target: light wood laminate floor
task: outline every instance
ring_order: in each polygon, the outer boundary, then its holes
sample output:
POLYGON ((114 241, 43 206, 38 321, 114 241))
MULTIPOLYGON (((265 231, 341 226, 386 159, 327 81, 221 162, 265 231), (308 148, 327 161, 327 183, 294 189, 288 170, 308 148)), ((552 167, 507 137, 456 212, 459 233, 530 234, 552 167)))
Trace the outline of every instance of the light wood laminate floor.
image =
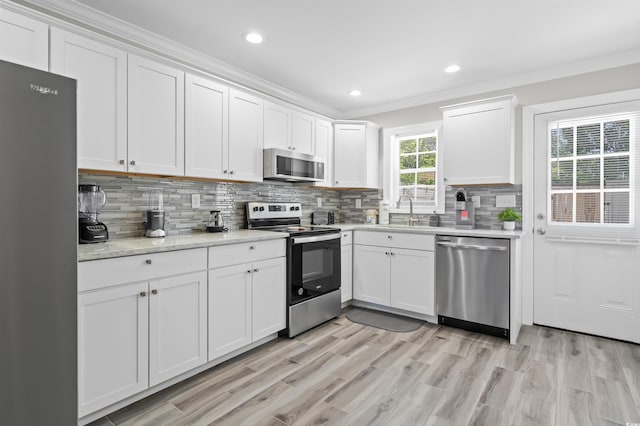
POLYGON ((99 420, 91 425, 277 425, 468 425, 624 425, 628 422, 640 422, 640 346, 537 326, 523 328, 517 345, 510 345, 504 340, 428 323, 412 333, 394 333, 349 322, 344 315, 294 339, 278 339, 99 420))

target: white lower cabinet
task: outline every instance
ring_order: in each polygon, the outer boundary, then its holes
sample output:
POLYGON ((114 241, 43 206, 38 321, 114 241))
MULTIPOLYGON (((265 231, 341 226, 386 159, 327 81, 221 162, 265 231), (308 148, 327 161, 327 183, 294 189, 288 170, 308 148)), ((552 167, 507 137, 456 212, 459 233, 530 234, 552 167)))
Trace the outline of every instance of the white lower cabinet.
POLYGON ((286 276, 285 246, 284 239, 260 243, 240 244, 229 247, 214 247, 209 249, 209 264, 217 267, 209 270, 209 361, 213 360, 279 331, 286 327, 286 276), (249 263, 231 264, 243 260, 253 260, 249 263), (230 251, 238 255, 229 257, 230 251))
POLYGON ((433 237, 395 234, 381 234, 370 236, 356 233, 353 255, 353 299, 427 315, 435 315, 435 260, 433 250, 422 250, 401 248, 404 243, 411 247, 433 247, 433 237), (374 243, 388 243, 390 246, 357 244, 359 240, 374 243), (420 240, 424 237, 425 241, 420 240))
POLYGON ((205 271, 200 272, 151 281, 149 285, 150 289, 149 304, 149 385, 154 386, 207 362, 207 276, 205 271))
POLYGON ((142 282, 79 294, 78 322, 79 418, 144 390, 148 387, 148 305, 147 298, 140 295, 148 292, 148 283, 142 282))
POLYGON ((207 359, 207 301, 206 248, 85 262, 78 264, 78 341, 79 417, 85 416, 129 397, 205 363, 207 359), (123 277, 130 277, 134 282, 123 282, 123 277), (193 267, 202 271, 188 272, 193 267))
POLYGON ((342 231, 341 236, 341 302, 344 303, 353 299, 353 254, 352 235, 352 231, 342 231))

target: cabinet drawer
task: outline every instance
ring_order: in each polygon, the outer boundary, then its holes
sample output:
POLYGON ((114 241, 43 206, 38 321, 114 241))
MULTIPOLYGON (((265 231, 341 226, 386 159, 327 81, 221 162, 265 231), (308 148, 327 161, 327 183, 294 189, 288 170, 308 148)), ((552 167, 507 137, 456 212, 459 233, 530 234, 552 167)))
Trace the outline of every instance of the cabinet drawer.
POLYGON ((148 280, 159 277, 164 277, 202 270, 206 270, 207 262, 207 248, 180 250, 167 252, 108 259, 83 262, 78 263, 78 290, 83 291, 96 289, 110 286, 148 280))
POLYGON ((355 231, 354 240, 354 244, 370 245, 397 248, 424 250, 434 251, 434 236, 426 234, 415 234, 391 232, 367 231, 355 231))
POLYGON ((284 238, 276 240, 247 243, 243 243, 212 247, 209 248, 208 261, 209 268, 214 268, 244 263, 250 263, 259 260, 286 256, 286 241, 284 238))
POLYGON ((342 246, 352 244, 353 240, 353 231, 341 231, 341 244, 342 246))

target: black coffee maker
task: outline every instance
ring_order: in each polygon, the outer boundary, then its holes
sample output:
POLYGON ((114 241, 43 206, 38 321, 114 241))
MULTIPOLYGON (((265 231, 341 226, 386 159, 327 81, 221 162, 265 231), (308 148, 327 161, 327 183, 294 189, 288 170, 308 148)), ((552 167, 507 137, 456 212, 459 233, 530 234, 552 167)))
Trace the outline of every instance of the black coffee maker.
POLYGON ((106 204, 106 195, 99 185, 91 184, 84 184, 78 186, 78 206, 79 228, 79 242, 83 244, 92 243, 104 242, 108 240, 108 230, 105 224, 98 221, 98 215, 102 209, 106 204))

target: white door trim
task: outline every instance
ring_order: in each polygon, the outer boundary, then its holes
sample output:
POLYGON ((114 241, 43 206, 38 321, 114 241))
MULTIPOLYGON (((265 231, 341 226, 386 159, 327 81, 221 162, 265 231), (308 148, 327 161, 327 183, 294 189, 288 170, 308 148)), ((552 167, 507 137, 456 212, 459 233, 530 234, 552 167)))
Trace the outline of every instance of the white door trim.
POLYGON ((572 109, 613 103, 630 101, 640 99, 640 88, 622 91, 533 105, 523 107, 522 128, 522 202, 523 219, 522 226, 523 231, 522 242, 522 324, 533 325, 533 306, 534 294, 533 279, 534 267, 533 244, 533 224, 534 207, 533 203, 534 175, 534 121, 536 115, 572 109))

